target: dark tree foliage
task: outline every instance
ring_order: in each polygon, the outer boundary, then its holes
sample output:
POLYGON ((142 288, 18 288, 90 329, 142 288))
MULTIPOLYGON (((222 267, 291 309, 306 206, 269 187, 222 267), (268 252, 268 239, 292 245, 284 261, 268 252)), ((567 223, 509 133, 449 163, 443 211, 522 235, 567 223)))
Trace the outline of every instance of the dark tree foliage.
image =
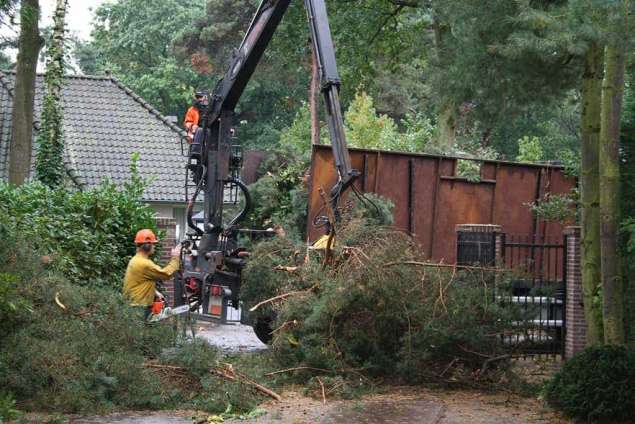
POLYGON ((81 70, 88 74, 100 74, 109 73, 123 82, 165 115, 175 115, 182 118, 192 98, 193 92, 200 86, 212 86, 209 74, 195 67, 190 61, 177 59, 172 48, 173 40, 190 27, 196 18, 203 13, 203 1, 165 0, 149 2, 141 0, 124 0, 116 3, 105 3, 97 8, 93 22, 92 41, 78 44, 75 51, 81 70))

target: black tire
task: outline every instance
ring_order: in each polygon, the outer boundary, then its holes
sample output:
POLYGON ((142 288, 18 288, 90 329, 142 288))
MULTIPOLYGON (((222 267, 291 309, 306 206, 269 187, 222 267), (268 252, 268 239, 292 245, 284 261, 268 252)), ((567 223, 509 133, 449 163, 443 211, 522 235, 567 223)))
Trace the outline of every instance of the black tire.
POLYGON ((272 335, 273 328, 272 326, 274 319, 270 317, 259 317, 256 321, 253 326, 254 331, 257 337, 265 344, 269 344, 271 341, 273 336, 272 335))

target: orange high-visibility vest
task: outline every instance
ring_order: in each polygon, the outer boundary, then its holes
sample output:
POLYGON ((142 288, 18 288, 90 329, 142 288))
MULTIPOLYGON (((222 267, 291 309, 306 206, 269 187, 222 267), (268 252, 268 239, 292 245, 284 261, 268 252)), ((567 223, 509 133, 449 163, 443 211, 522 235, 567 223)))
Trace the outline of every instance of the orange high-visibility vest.
POLYGON ((199 125, 200 115, 200 113, 197 107, 193 106, 192 106, 187 110, 184 121, 184 126, 187 131, 190 132, 193 125, 199 125))

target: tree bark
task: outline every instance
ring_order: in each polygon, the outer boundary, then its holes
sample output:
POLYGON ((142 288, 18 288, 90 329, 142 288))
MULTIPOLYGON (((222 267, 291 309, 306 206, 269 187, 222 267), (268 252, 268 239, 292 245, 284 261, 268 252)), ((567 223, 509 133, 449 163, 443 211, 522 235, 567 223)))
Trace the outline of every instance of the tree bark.
POLYGON ((36 69, 38 56, 43 43, 39 33, 38 23, 39 19, 39 0, 22 0, 20 12, 20 28, 12 116, 12 130, 10 146, 9 171, 9 182, 15 185, 22 185, 27 179, 29 174, 32 145, 36 69))
POLYGON ((319 108, 320 79, 316 53, 313 43, 311 43, 311 80, 309 94, 309 105, 311 124, 311 144, 313 145, 320 144, 319 108))
POLYGON ((456 141, 456 113, 454 105, 452 102, 448 102, 440 112, 438 122, 438 146, 450 149, 453 147, 456 141))
POLYGON ((603 290, 603 317, 604 339, 606 344, 620 345, 624 343, 623 304, 623 283, 620 271, 619 249, 618 242, 618 228, 620 219, 619 202, 619 142, 621 109, 624 86, 625 54, 625 47, 622 40, 614 39, 607 43, 605 58, 605 73, 602 88, 601 126, 599 155, 600 163, 600 211, 601 267, 603 290))
POLYGON ((601 284, 600 217, 599 156, 599 147, 602 80, 604 59, 602 46, 594 43, 590 47, 586 54, 581 93, 582 99, 581 128, 581 150, 582 162, 580 179, 581 197, 581 216, 582 238, 581 242, 582 282, 585 318, 587 325, 587 346, 601 344, 603 340, 602 319, 602 311, 599 304, 601 284))
MULTIPOLYGON (((456 110, 454 101, 447 99, 438 110, 437 139, 437 145, 440 147, 450 149, 454 146, 456 139, 456 110)), ((432 28, 434 33, 434 43, 436 55, 439 62, 443 62, 443 27, 437 14, 433 12, 432 28)))

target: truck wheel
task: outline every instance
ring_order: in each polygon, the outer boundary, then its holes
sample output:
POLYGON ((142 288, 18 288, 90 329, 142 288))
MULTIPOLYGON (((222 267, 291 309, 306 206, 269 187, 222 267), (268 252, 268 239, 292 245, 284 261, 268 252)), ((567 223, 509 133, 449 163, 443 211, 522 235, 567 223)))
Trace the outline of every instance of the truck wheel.
POLYGON ((271 341, 273 328, 272 325, 274 320, 270 317, 265 316, 263 317, 259 317, 256 321, 253 326, 254 331, 256 335, 263 343, 267 344, 271 341))

